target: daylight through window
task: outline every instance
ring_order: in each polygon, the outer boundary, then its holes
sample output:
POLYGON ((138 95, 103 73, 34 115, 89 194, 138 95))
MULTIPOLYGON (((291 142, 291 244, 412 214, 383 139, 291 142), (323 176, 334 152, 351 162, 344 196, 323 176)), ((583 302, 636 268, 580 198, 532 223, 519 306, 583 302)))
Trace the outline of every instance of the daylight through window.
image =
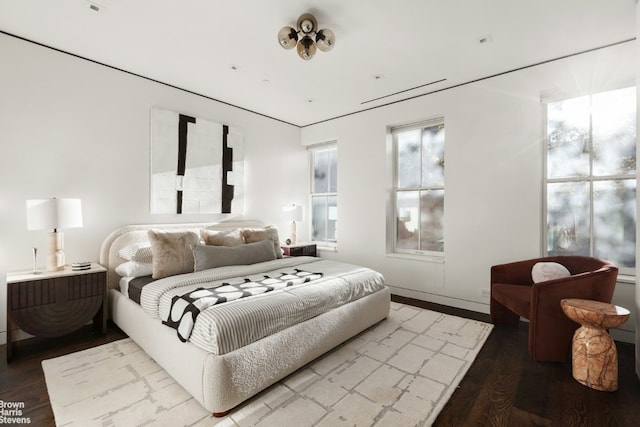
POLYGON ((636 87, 632 87, 612 91, 546 103, 546 212, 546 234, 544 238, 546 251, 550 255, 579 254, 606 259, 618 265, 621 273, 635 274, 636 218, 636 87))

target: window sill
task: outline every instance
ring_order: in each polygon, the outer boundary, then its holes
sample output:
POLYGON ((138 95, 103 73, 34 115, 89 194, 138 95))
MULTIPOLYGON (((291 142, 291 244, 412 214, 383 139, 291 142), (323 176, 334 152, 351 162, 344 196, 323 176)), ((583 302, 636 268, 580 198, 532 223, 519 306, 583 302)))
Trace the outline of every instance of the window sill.
POLYGON ((409 260, 427 262, 437 263, 444 264, 444 255, 417 254, 401 253, 387 253, 386 256, 388 258, 392 258, 409 260))
POLYGON ((623 275, 619 274, 617 277, 617 278, 616 282, 621 283, 634 284, 634 286, 636 282, 636 278, 635 276, 627 275, 623 275))
POLYGON ((318 251, 331 252, 337 252, 337 244, 333 244, 325 242, 314 242, 318 251))

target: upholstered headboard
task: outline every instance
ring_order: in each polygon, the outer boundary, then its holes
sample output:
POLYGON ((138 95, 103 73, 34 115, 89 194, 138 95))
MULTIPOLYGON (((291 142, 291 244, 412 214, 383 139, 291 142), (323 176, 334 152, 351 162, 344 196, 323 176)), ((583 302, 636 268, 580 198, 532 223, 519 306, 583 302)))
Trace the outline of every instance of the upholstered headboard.
POLYGON ((119 289, 119 276, 115 271, 115 267, 126 261, 117 254, 123 248, 131 244, 148 242, 148 230, 152 229, 170 231, 194 231, 199 234, 199 231, 203 229, 220 230, 230 230, 238 228, 259 228, 264 226, 263 222, 255 220, 245 220, 239 221, 227 221, 215 223, 194 223, 172 224, 155 224, 131 225, 120 227, 109 234, 102 243, 100 253, 100 264, 104 266, 107 270, 107 289, 119 289))

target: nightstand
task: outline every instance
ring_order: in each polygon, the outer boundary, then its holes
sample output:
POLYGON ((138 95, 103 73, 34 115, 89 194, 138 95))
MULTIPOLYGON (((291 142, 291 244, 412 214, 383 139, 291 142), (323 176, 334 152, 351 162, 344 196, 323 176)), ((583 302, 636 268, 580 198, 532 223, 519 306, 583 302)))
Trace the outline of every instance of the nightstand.
POLYGON ((105 334, 107 315, 105 308, 106 296, 106 268, 93 262, 88 270, 74 271, 67 265, 64 270, 52 272, 43 272, 36 274, 32 272, 15 272, 7 274, 7 361, 11 360, 14 343, 12 337, 13 330, 17 327, 28 333, 37 337, 56 337, 75 331, 92 320, 94 329, 101 334, 105 334))
POLYGON ((316 244, 312 243, 297 243, 299 244, 286 245, 282 246, 284 256, 313 256, 313 257, 317 256, 316 244))

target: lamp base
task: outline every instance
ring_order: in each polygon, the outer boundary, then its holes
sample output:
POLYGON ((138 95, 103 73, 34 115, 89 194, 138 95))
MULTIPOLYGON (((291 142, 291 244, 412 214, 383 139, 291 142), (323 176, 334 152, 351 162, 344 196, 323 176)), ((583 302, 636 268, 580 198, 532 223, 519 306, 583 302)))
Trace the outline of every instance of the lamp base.
POLYGON ((46 271, 59 271, 64 269, 65 261, 65 256, 63 251, 64 247, 64 237, 63 232, 55 231, 50 232, 48 238, 48 247, 47 264, 46 271))
POLYGON ((297 240, 296 229, 296 222, 294 221, 292 221, 291 226, 291 234, 290 236, 291 244, 296 244, 297 240))

